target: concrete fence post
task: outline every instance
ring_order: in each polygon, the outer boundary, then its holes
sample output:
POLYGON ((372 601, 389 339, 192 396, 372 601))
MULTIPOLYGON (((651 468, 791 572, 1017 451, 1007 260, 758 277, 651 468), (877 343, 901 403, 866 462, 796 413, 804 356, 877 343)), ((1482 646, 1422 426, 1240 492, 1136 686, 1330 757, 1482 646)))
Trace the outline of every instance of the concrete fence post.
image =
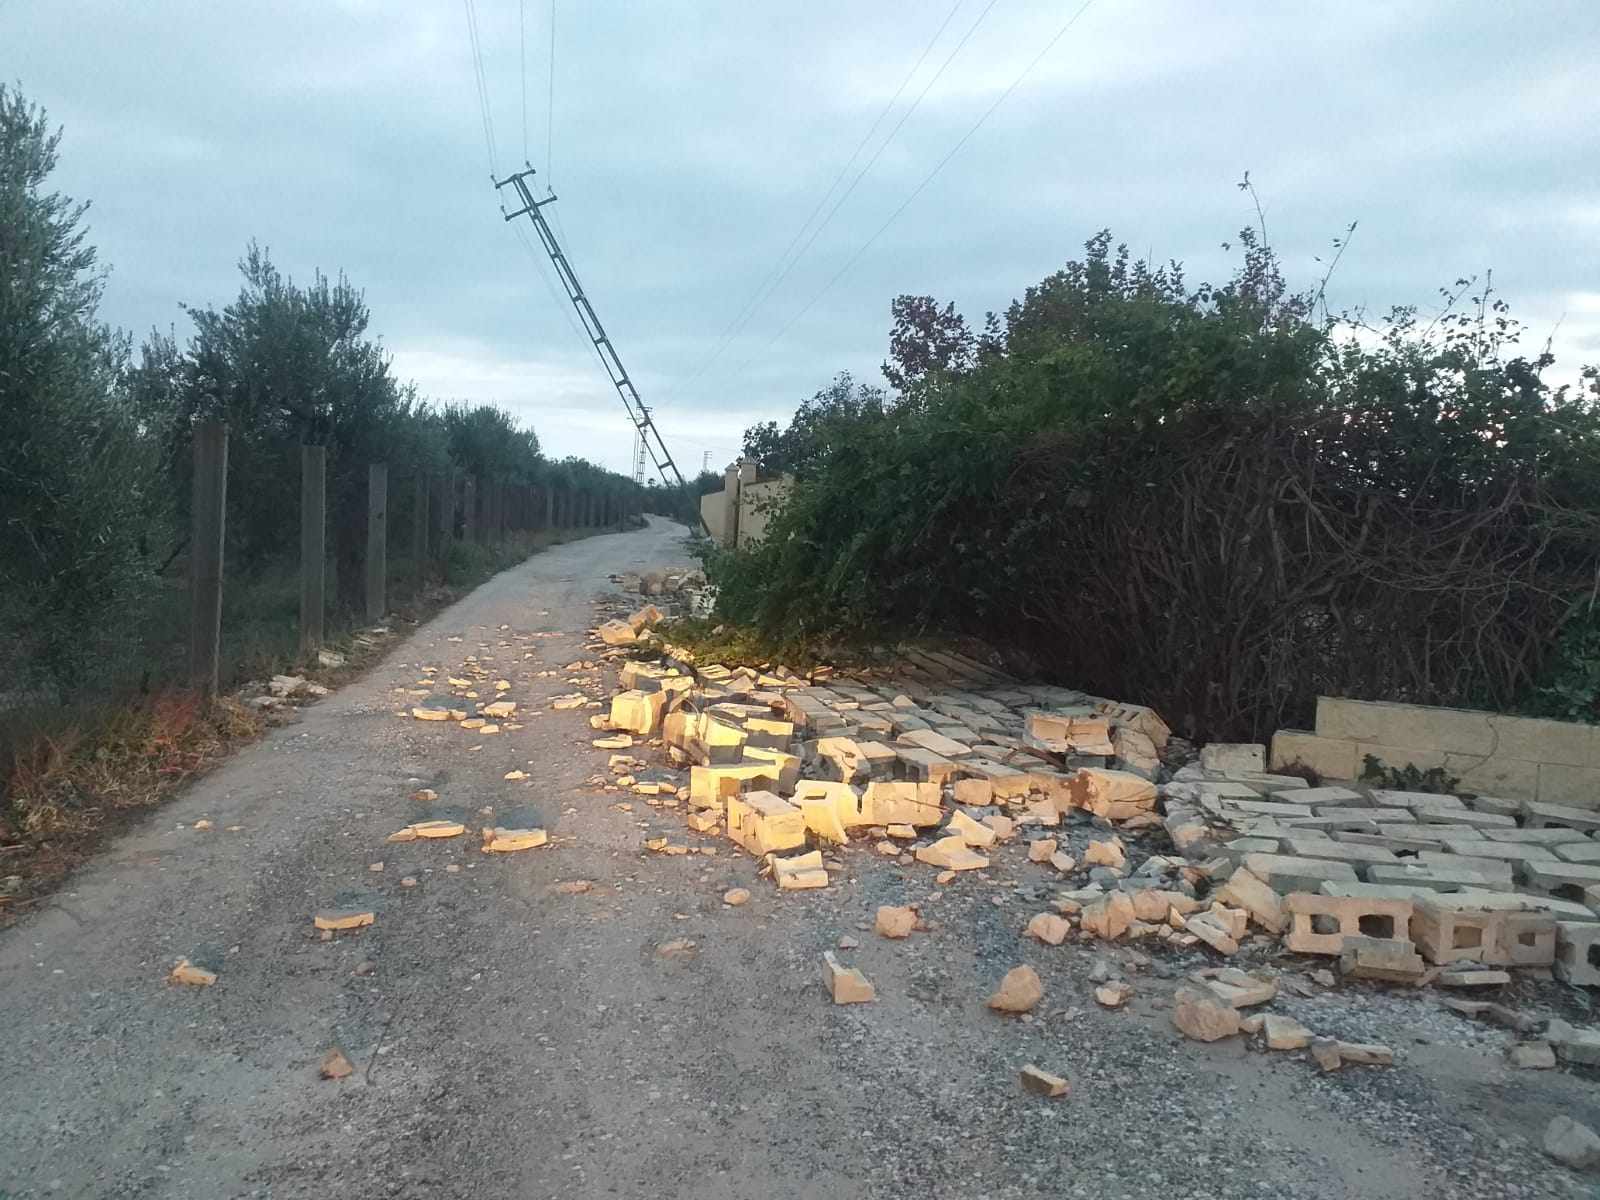
POLYGON ((383 463, 369 464, 368 481, 368 514, 365 565, 365 594, 367 620, 380 621, 386 611, 387 549, 387 465, 383 463))
POLYGON ((301 532, 300 653, 304 657, 321 647, 324 634, 326 554, 325 543, 325 497, 326 447, 318 445, 303 445, 301 449, 301 532))
POLYGON ((207 698, 214 697, 219 687, 220 640, 227 467, 227 426, 219 421, 198 424, 193 431, 194 472, 192 498, 190 673, 191 683, 207 698))
POLYGON ((414 505, 411 546, 413 558, 413 569, 416 585, 419 589, 424 585, 429 551, 428 543, 430 480, 426 472, 419 472, 415 485, 414 505))

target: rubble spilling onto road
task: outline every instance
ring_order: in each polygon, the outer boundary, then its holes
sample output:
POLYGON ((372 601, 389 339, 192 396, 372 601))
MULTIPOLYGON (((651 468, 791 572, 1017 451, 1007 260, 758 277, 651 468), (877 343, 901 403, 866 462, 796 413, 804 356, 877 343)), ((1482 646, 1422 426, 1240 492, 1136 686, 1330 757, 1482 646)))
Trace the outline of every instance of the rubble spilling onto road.
MULTIPOLYGON (((1081 943, 1145 944, 1242 964, 1198 968, 1173 999, 1172 1022, 1198 1041, 1245 1035, 1271 1050, 1303 1050, 1324 1070, 1392 1062, 1390 1048, 1323 1037, 1287 1015, 1250 1011, 1273 1001, 1286 963, 1298 994, 1342 981, 1440 989, 1468 1011, 1519 973, 1554 974, 1573 985, 1600 985, 1600 813, 1531 803, 1343 786, 1268 771, 1260 745, 1189 746, 1149 707, 1054 686, 1023 683, 957 654, 910 650, 890 669, 843 672, 736 668, 700 661, 652 632, 662 613, 652 604, 597 625, 594 653, 619 665, 619 686, 590 725, 631 741, 595 785, 639 794, 651 808, 679 812, 685 832, 649 838, 645 848, 671 854, 714 853, 717 834, 762 861, 762 873, 782 890, 825 889, 857 852, 928 870, 942 886, 968 872, 1040 877, 1052 898, 1026 921, 1026 935, 1045 946, 1081 943)), ((1554 1025, 1518 1044, 1531 1062, 1549 1049, 1568 1062, 1600 1061, 1600 1033, 1554 1025)), ((1095 996, 1105 1008, 1121 1008, 1134 994, 1125 980, 1105 978, 1095 996)), ((916 927, 916 913, 878 917, 884 937, 905 937, 916 927)), ((649 576, 621 582, 646 592, 649 576)), ((830 962, 830 988, 844 987, 830 962)))

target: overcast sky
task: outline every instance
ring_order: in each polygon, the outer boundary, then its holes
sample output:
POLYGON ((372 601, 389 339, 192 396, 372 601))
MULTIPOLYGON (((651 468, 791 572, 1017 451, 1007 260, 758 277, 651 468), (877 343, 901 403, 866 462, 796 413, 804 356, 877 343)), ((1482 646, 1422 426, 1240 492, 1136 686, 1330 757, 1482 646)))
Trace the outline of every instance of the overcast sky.
MULTIPOLYGON (((911 291, 953 300, 974 324, 1066 261, 1102 226, 1139 252, 1185 261, 1193 280, 1226 272, 1220 245, 1254 214, 1234 185, 1248 169, 1267 209, 1268 233, 1297 281, 1314 282, 1330 240, 1354 219, 1361 225, 1331 288, 1333 306, 1433 305, 1439 286, 1486 268, 1540 345, 1552 332, 1564 379, 1600 353, 1600 2, 1504 4, 1096 0, 849 270, 841 271, 1079 9, 1081 0, 920 0, 688 3, 557 0, 552 115, 549 0, 474 0, 500 173, 529 160, 554 185, 570 258, 686 473, 730 460, 752 420, 783 417, 841 369, 878 382, 893 295, 911 291), (814 242, 719 354, 724 337, 925 51, 926 56, 833 197, 878 156, 814 242)), ((236 260, 253 237, 295 278, 342 270, 364 290, 397 372, 434 398, 500 403, 534 424, 547 450, 631 469, 631 427, 548 274, 500 220, 462 2, 382 0, 0 0, 0 75, 45 105, 66 133, 57 186, 92 203, 92 236, 111 272, 104 316, 129 330, 189 326, 178 304, 226 303, 237 291, 236 260)))

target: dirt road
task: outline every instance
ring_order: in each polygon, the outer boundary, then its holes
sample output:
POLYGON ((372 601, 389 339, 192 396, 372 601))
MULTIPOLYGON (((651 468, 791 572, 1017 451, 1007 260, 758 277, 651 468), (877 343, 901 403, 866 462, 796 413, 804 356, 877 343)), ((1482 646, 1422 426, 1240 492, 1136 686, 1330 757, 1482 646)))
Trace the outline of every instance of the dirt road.
POLYGON ((648 530, 562 546, 496 578, 394 649, 383 665, 247 750, 121 841, 34 917, 0 936, 1 1195, 111 1197, 1262 1197, 1561 1196, 1583 1194, 1530 1140, 1554 1111, 1595 1120, 1591 1085, 1567 1073, 1509 1073, 1491 1032, 1408 999, 1376 1002, 1335 1032, 1402 1047, 1402 1065, 1321 1077, 1303 1061, 1180 1040, 1157 1000, 1177 972, 1151 963, 1130 1012, 1102 1012, 1088 999, 1093 950, 1042 947, 1019 934, 1036 901, 1022 888, 964 879, 937 895, 929 878, 851 849, 847 875, 824 893, 779 894, 725 841, 714 856, 646 856, 640 845, 653 831, 683 833, 682 818, 582 786, 605 762, 580 711, 549 711, 568 678, 535 675, 578 658, 608 573, 684 560, 679 527, 657 521, 648 530), (528 715, 522 729, 484 737, 395 715, 425 665, 449 673, 470 653, 489 660, 528 715), (555 844, 520 854, 483 855, 473 839, 384 844, 406 821, 455 810, 475 824, 484 805, 536 807, 555 844), (821 989, 821 954, 845 934, 863 943, 847 956, 878 985, 875 1004, 835 1008, 821 989), (998 975, 1024 961, 1045 975, 1046 999, 1031 1021, 999 1017, 982 1006, 998 975), (891 944, 862 929, 879 903, 921 901, 934 930, 891 944), (311 913, 348 897, 374 904, 376 925, 323 942, 311 929, 311 913), (1022 1094, 1015 1079, 1026 1061, 1071 1077, 1073 1095, 1056 1103, 1022 1094), (170 987, 164 976, 179 956, 218 958, 221 978, 212 988, 170 987), (317 1063, 337 1043, 357 1068, 342 1082, 320 1080, 317 1063), (725 908, 720 895, 735 884, 752 889, 749 905, 725 908), (407 796, 422 785, 441 793, 425 812, 407 796), (683 938, 694 951, 665 957, 657 948, 683 938), (570 880, 594 881, 583 894, 555 889, 570 880))

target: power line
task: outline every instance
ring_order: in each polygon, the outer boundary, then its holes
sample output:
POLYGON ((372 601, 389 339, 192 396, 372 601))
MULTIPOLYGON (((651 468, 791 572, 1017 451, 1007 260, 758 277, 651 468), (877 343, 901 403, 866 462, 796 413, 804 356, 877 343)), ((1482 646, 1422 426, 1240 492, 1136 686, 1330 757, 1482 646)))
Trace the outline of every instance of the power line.
POLYGON ((920 105, 922 101, 964 47, 998 1, 990 0, 891 130, 791 259, 790 254, 849 169, 916 74, 964 1, 957 0, 899 87, 806 220, 763 282, 728 328, 708 359, 681 385, 687 387, 708 370, 784 281, 920 105))
POLYGON ((547 76, 547 133, 546 172, 547 186, 553 186, 553 111, 555 64, 556 28, 556 0, 551 0, 550 10, 549 53, 547 76))
POLYGON ((778 274, 807 231, 903 93, 965 0, 956 1, 890 99, 879 112, 876 118, 804 221, 798 228, 767 274, 723 332, 722 339, 711 355, 690 377, 686 383, 698 378, 717 358, 769 292, 769 287, 781 282, 778 274))
POLYGON ((749 366, 759 354, 773 345, 823 297, 855 264, 876 241, 928 186, 944 167, 979 130, 1065 35, 1091 5, 1093 0, 1085 1, 1002 93, 878 228, 812 298, 773 335, 769 342, 737 368, 736 374, 749 366))
POLYGON ((521 74, 521 105, 522 125, 524 160, 528 158, 527 80, 526 43, 525 0, 519 0, 519 50, 521 74))
POLYGON ((488 98, 488 91, 475 10, 472 0, 463 0, 467 23, 476 84, 491 176, 496 172, 497 152, 492 115, 488 98))

